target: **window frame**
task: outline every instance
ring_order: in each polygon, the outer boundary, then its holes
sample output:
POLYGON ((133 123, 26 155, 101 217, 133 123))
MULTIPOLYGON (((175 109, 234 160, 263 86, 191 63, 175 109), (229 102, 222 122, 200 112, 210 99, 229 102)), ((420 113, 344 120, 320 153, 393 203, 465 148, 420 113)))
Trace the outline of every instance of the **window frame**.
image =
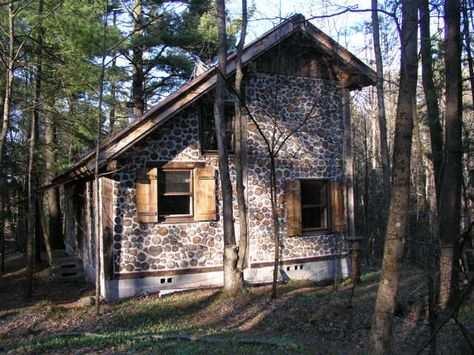
POLYGON ((142 192, 139 199, 139 195, 137 192, 135 201, 136 207, 136 214, 137 222, 144 224, 150 223, 161 224, 190 223, 194 222, 217 221, 218 217, 217 209, 216 178, 217 171, 216 167, 201 160, 199 161, 150 161, 146 163, 144 168, 136 168, 136 186, 137 190, 141 186, 142 192), (159 180, 164 179, 163 171, 189 171, 190 179, 189 192, 168 193, 169 196, 189 196, 190 210, 191 214, 181 214, 169 215, 160 214, 160 197, 159 180), (150 173, 153 169, 155 171, 153 175, 154 179, 149 179, 150 173), (151 216, 154 218, 143 218, 140 221, 140 216, 151 216), (152 194, 154 198, 150 200, 152 194))
POLYGON ((322 182, 325 189, 325 204, 317 205, 311 205, 311 207, 325 207, 326 211, 326 227, 317 227, 305 228, 303 222, 303 213, 304 207, 303 202, 301 197, 301 231, 302 235, 323 234, 330 231, 331 227, 331 223, 332 218, 331 211, 332 211, 330 189, 330 180, 323 178, 300 178, 300 195, 304 194, 303 193, 303 184, 306 182, 322 182))
MULTIPOLYGON (((202 154, 207 155, 218 155, 218 149, 205 149, 204 144, 204 120, 206 109, 206 107, 213 107, 214 101, 204 99, 200 101, 199 116, 199 131, 200 149, 202 154)), ((226 118, 225 112, 227 108, 231 107, 234 111, 231 120, 231 131, 226 128, 226 132, 231 132, 231 140, 229 144, 228 151, 229 154, 233 154, 235 150, 235 109, 233 101, 225 100, 224 103, 224 117, 226 118)), ((212 111, 212 116, 215 121, 213 109, 212 111)), ((215 133, 215 127, 214 130, 215 133)))
POLYGON ((181 221, 185 222, 194 220, 194 176, 193 169, 185 168, 173 168, 159 167, 158 170, 158 220, 166 222, 175 221, 181 221), (160 192, 160 182, 163 179, 166 172, 188 172, 190 180, 189 183, 189 192, 172 192, 164 193, 160 192), (189 208, 190 214, 164 214, 160 213, 160 202, 162 198, 168 196, 189 196, 189 208))
POLYGON ((146 164, 147 168, 151 168, 156 167, 158 170, 158 192, 156 197, 158 204, 158 223, 168 224, 169 223, 187 223, 195 221, 195 213, 194 206, 195 198, 194 193, 195 171, 196 168, 201 168, 205 167, 206 163, 201 161, 151 161, 146 164), (191 214, 187 215, 164 215, 160 213, 160 194, 159 183, 160 176, 164 170, 175 171, 190 171, 190 208, 191 214))

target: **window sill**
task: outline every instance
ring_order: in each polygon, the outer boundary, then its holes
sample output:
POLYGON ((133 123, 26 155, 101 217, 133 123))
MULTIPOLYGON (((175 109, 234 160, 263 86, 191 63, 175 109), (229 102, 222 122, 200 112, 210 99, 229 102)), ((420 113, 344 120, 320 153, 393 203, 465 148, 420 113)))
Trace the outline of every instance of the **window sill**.
POLYGON ((326 229, 323 230, 313 230, 303 231, 301 235, 299 236, 304 237, 319 236, 324 235, 328 235, 333 233, 330 230, 326 229))
MULTIPOLYGON (((218 153, 220 153, 216 150, 213 150, 209 151, 201 151, 201 153, 205 156, 218 156, 218 153)), ((232 151, 228 151, 229 157, 233 157, 235 153, 233 149, 232 151)))
POLYGON ((194 217, 195 216, 178 216, 174 217, 172 216, 164 217, 160 216, 160 218, 159 223, 163 224, 167 224, 184 223, 195 222, 194 217))

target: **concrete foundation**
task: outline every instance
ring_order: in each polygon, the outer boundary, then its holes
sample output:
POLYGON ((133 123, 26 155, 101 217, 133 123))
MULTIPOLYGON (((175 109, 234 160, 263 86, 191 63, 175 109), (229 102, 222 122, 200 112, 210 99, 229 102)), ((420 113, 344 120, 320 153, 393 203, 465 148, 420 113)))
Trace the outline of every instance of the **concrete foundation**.
MULTIPOLYGON (((106 280, 102 289, 102 295, 105 299, 110 300, 118 299, 154 293, 162 291, 167 293, 187 289, 195 289, 213 287, 218 287, 223 285, 223 271, 213 271, 209 272, 180 275, 152 276, 137 278, 106 280)), ((284 265, 280 268, 279 281, 286 281, 291 279, 298 280, 311 280, 316 281, 333 280, 337 277, 340 278, 349 276, 350 272, 350 258, 346 255, 340 258, 330 258, 317 261, 305 262, 300 259, 293 263, 286 261, 284 265)), ((250 283, 268 283, 272 281, 273 275, 273 265, 259 267, 249 268, 244 271, 245 280, 250 283)))

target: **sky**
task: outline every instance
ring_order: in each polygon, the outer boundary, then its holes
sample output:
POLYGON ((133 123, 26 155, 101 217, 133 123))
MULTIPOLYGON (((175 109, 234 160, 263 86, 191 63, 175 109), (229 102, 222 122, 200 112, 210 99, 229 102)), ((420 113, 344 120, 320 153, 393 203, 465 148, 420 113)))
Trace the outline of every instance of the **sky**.
MULTIPOLYGON (((340 12, 349 7, 359 9, 370 9, 371 5, 371 0, 257 0, 247 0, 249 9, 255 8, 253 15, 249 20, 246 41, 247 44, 261 36, 265 32, 270 30, 277 25, 284 19, 299 12, 308 19, 317 27, 323 31, 367 64, 372 65, 373 61, 372 47, 366 42, 372 40, 371 36, 364 35, 360 30, 364 22, 370 21, 371 14, 370 11, 357 13, 349 12, 335 16, 329 16, 325 18, 311 18, 323 15, 323 16, 332 15, 340 12)), ((241 16, 241 0, 225 0, 226 8, 233 18, 241 16)), ((162 97, 157 97, 157 100, 161 100, 166 94, 162 97)))
MULTIPOLYGON (((307 18, 324 15, 329 15, 337 13, 347 7, 355 7, 359 9, 370 9, 371 5, 369 0, 361 0, 357 1, 353 0, 248 0, 249 9, 252 5, 256 8, 253 16, 249 21, 247 43, 255 39, 279 23, 281 18, 286 18, 296 13, 300 13, 307 18)), ((362 59, 368 54, 365 50, 367 46, 363 34, 355 30, 357 26, 361 27, 363 23, 370 20, 370 12, 355 13, 351 12, 336 16, 324 18, 314 18, 311 22, 362 59)), ((241 10, 241 0, 231 0, 226 2, 227 9, 233 14, 238 15, 241 10)))

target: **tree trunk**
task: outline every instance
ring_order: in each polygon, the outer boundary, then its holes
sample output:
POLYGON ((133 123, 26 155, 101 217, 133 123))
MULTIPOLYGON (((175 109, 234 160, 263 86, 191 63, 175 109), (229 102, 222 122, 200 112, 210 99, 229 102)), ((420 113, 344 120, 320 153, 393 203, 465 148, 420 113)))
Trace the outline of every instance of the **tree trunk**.
POLYGON ((446 102, 445 125, 445 141, 444 164, 439 213, 440 225, 439 229, 440 237, 440 263, 439 302, 442 309, 446 308, 456 294, 458 283, 458 268, 456 264, 459 258, 459 246, 457 241, 460 235, 460 217, 462 173, 462 94, 460 16, 460 0, 446 0, 445 7, 445 55, 446 87, 446 102))
POLYGON ((240 291, 243 286, 243 281, 237 270, 238 252, 238 248, 236 244, 233 219, 232 190, 229 169, 228 152, 225 129, 224 105, 224 101, 226 94, 226 63, 227 49, 226 45, 225 4, 224 0, 217 0, 216 5, 219 44, 218 53, 218 73, 217 77, 215 101, 214 107, 215 125, 218 149, 219 171, 223 204, 224 251, 224 291, 233 294, 240 291))
POLYGON ((276 177, 276 164, 274 152, 269 152, 270 162, 270 186, 271 190, 270 192, 272 211, 272 215, 274 234, 274 266, 273 270, 272 291, 271 299, 276 299, 277 294, 276 289, 278 278, 278 273, 280 266, 280 228, 277 213, 276 177))
POLYGON ((48 220, 46 212, 47 210, 47 203, 46 205, 44 195, 43 198, 39 200, 42 202, 41 211, 39 208, 38 212, 39 226, 42 228, 38 228, 42 231, 44 245, 46 250, 48 265, 51 267, 53 263, 53 253, 51 248, 49 232, 48 225, 48 220))
MULTIPOLYGON (((5 59, 6 64, 5 75, 5 88, 3 96, 2 117, 2 123, 0 131, 0 205, 5 204, 5 197, 7 194, 5 190, 5 184, 3 180, 6 175, 4 164, 4 147, 7 133, 9 128, 9 124, 11 107, 11 99, 13 87, 15 57, 14 44, 15 37, 14 22, 15 13, 13 8, 14 4, 12 1, 8 6, 8 53, 5 59)), ((4 246, 4 218, 3 214, 0 214, 0 227, 3 229, 0 232, 3 235, 2 240, 2 246, 4 246)), ((2 250, 2 267, 1 265, 2 273, 4 270, 4 254, 2 250)))
POLYGON ((390 174, 389 153, 387 139, 387 129, 384 96, 384 87, 383 64, 381 50, 379 29, 379 21, 377 7, 377 0, 372 0, 372 20, 373 38, 377 77, 376 85, 377 99, 378 124, 380 140, 380 161, 382 168, 382 213, 383 215, 380 221, 382 224, 386 224, 386 217, 388 201, 388 196, 390 185, 390 174))
POLYGON ((132 90, 133 112, 136 119, 143 114, 145 108, 144 93, 144 84, 143 61, 143 45, 142 41, 143 31, 143 19, 142 15, 143 9, 142 4, 142 0, 135 0, 133 9, 134 31, 133 37, 132 62, 133 69, 132 82, 132 90))
MULTIPOLYGON (((427 197, 428 221, 430 228, 430 235, 427 240, 430 250, 425 265, 428 288, 428 313, 430 334, 434 334, 436 313, 435 306, 437 302, 437 294, 434 285, 434 280, 433 276, 437 272, 434 259, 435 243, 437 243, 438 235, 437 212, 440 199, 440 194, 442 174, 442 165, 443 161, 442 152, 443 148, 442 131, 437 93, 433 78, 432 52, 431 43, 430 20, 430 12, 428 0, 420 0, 419 5, 420 27, 420 47, 422 71, 422 81, 427 108, 428 122, 431 146, 431 166, 425 170, 427 174, 425 181, 426 185, 425 194, 427 197)), ((436 339, 433 339, 429 349, 432 354, 436 353, 436 339)))
MULTIPOLYGON (((40 208, 39 204, 40 200, 37 195, 35 198, 36 202, 35 207, 36 211, 35 212, 35 238, 34 236, 35 244, 35 263, 39 266, 42 262, 41 254, 43 245, 42 241, 43 231, 41 223, 40 214, 40 208)), ((39 186, 38 178, 35 183, 35 187, 39 186)), ((37 122, 37 128, 39 125, 39 118, 37 122)), ((38 138, 38 132, 37 134, 37 140, 38 138)), ((36 175, 40 175, 37 172, 36 175)), ((34 169, 39 170, 35 167, 34 169)), ((49 263, 49 257, 48 260, 49 263)))
POLYGON ((403 242, 407 225, 406 221, 409 204, 410 168, 413 122, 417 77, 417 3, 411 0, 402 0, 401 54, 400 83, 396 120, 393 159, 391 194, 388 221, 385 239, 385 245, 382 272, 373 317, 368 349, 368 354, 391 354, 391 333, 395 301, 399 286, 399 277, 401 260, 403 253, 403 242))
POLYGON ((96 316, 100 315, 101 275, 102 235, 102 225, 100 209, 102 208, 100 195, 99 162, 101 139, 101 130, 103 123, 103 100, 104 88, 105 64, 107 53, 106 48, 108 24, 107 18, 108 8, 108 0, 105 0, 103 14, 104 18, 101 49, 102 53, 99 81, 98 115, 97 119, 96 134, 95 159, 94 173, 93 194, 94 231, 95 243, 95 308, 96 316))
MULTIPOLYGON (((57 188, 51 188, 46 191, 46 202, 43 207, 46 212, 47 218, 47 223, 43 226, 45 238, 44 237, 45 243, 49 243, 49 247, 52 249, 64 249, 64 244, 62 232, 61 216, 60 209, 59 196, 57 188)), ((56 152, 55 125, 49 114, 45 116, 45 145, 44 156, 46 167, 45 176, 46 184, 49 184, 56 175, 56 162, 57 156, 56 152)))
POLYGON ((239 214, 239 248, 237 269, 243 281, 243 272, 248 248, 247 213, 247 205, 245 195, 244 177, 245 151, 242 150, 242 146, 245 146, 245 125, 246 121, 242 113, 242 108, 240 103, 238 97, 242 97, 242 85, 243 77, 241 57, 245 41, 247 26, 247 0, 242 0, 242 19, 240 39, 237 48, 235 83, 235 89, 237 96, 234 103, 235 109, 235 158, 236 180, 236 185, 239 214))
POLYGON ((0 251, 1 255, 0 266, 0 274, 3 274, 5 271, 5 223, 4 208, 3 203, 4 205, 4 199, 0 201, 0 251))
POLYGON ((465 0, 464 0, 462 8, 463 22, 463 34, 466 51, 468 66, 469 74, 469 78, 471 93, 471 102, 474 107, 474 66, 471 48, 471 39, 469 31, 469 22, 468 9, 468 5, 465 0))
MULTIPOLYGON (((370 249, 374 248, 377 249, 377 246, 382 244, 381 241, 376 243, 373 242, 373 234, 372 221, 369 217, 369 212, 371 211, 371 207, 369 196, 370 177, 369 172, 369 159, 368 142, 369 136, 367 128, 367 120, 363 119, 364 131, 364 136, 363 140, 364 152, 364 193, 362 198, 364 205, 364 225, 365 229, 364 231, 372 246, 369 250, 369 254, 372 255, 373 250, 370 249)), ((377 252, 378 258, 381 255, 377 252)), ((351 280, 355 283, 355 279, 351 280)))
MULTIPOLYGON (((8 199, 7 194, 4 189, 2 192, 2 198, 0 198, 0 252, 1 256, 0 263, 0 274, 3 274, 5 270, 4 266, 5 256, 5 226, 6 216, 4 212, 3 205, 6 204, 8 199)), ((2 161, 5 161, 0 157, 0 186, 4 186, 3 181, 4 173, 2 167, 2 161)), ((4 117, 3 116, 3 107, 5 90, 2 90, 0 98, 1 98, 0 112, 0 116, 4 117)))
MULTIPOLYGON (((116 62, 117 51, 114 46, 114 50, 112 52, 112 74, 110 94, 111 96, 110 108, 109 119, 109 130, 110 134, 113 134, 115 130, 116 118, 116 110, 117 100, 116 96, 117 86, 117 81, 115 77, 115 72, 117 67, 116 62)), ((116 27, 117 25, 117 11, 113 9, 113 26, 116 27)))
POLYGON ((14 74, 15 53, 14 44, 15 37, 14 24, 14 19, 16 14, 13 7, 15 2, 11 2, 8 7, 8 56, 6 59, 7 66, 6 71, 5 91, 3 103, 2 125, 0 135, 0 168, 3 163, 3 149, 6 137, 9 127, 9 123, 11 107, 11 99, 13 86, 14 74))
POLYGON ((437 204, 439 203, 442 174, 442 152, 443 148, 442 129, 440 119, 440 115, 437 94, 433 78, 432 53, 431 44, 430 21, 430 12, 428 0, 420 0, 419 5, 421 46, 420 46, 422 70, 422 81, 427 109, 428 121, 430 134, 431 148, 431 158, 433 163, 436 197, 437 204))
MULTIPOLYGON (((27 261, 26 274, 27 278, 26 294, 29 299, 32 295, 33 287, 33 279, 35 252, 36 222, 37 215, 36 194, 36 185, 37 179, 35 166, 36 162, 37 149, 36 145, 38 128, 38 124, 42 101, 41 97, 43 46, 43 36, 42 17, 44 4, 43 0, 39 0, 38 9, 39 24, 38 29, 36 52, 36 65, 35 94, 33 112, 31 117, 29 147, 29 158, 27 171, 28 207, 28 221, 27 244, 27 261)), ((37 254, 41 250, 36 250, 37 254)))

